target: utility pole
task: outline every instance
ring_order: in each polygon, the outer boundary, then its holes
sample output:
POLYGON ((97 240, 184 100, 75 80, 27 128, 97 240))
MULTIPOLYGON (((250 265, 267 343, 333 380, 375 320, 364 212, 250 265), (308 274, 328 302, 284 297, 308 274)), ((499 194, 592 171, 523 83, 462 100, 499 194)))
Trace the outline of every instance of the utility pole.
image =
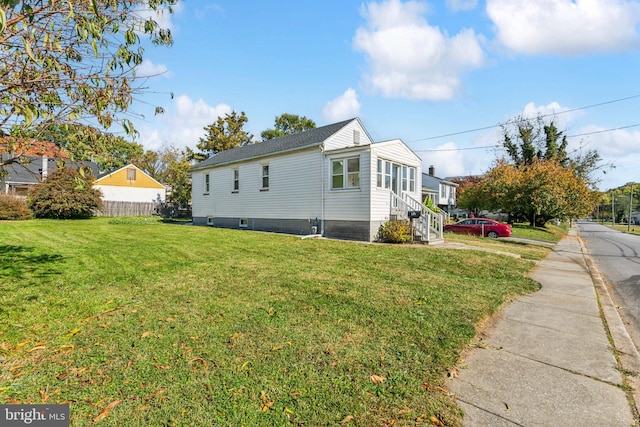
POLYGON ((628 224, 627 231, 629 234, 630 230, 631 220, 633 201, 633 184, 631 184, 630 198, 629 207, 629 211, 627 223, 628 224))
POLYGON ((612 191, 612 228, 615 228, 615 207, 614 198, 614 194, 612 191))

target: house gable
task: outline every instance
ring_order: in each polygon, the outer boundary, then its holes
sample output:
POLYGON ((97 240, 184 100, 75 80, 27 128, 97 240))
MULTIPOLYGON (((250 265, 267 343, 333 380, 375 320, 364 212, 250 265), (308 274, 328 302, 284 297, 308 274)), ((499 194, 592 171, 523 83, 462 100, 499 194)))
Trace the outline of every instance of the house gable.
POLYGON ((94 184, 101 186, 115 186, 130 187, 143 188, 164 189, 164 186, 133 164, 129 164, 113 172, 105 174, 96 179, 94 184))

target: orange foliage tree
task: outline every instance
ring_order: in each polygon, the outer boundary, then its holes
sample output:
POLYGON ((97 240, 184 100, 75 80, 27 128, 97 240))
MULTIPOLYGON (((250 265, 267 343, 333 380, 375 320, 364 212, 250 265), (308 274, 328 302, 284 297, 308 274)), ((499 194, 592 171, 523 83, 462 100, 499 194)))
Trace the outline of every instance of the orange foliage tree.
POLYGON ((494 168, 489 171, 482 180, 466 189, 460 196, 459 203, 462 207, 475 208, 481 207, 488 210, 501 210, 509 215, 509 220, 528 220, 531 225, 541 225, 554 218, 563 220, 588 215, 598 201, 598 194, 573 169, 562 166, 557 160, 551 159, 547 160, 535 158, 531 163, 519 166, 507 163, 503 160, 498 161, 494 168))

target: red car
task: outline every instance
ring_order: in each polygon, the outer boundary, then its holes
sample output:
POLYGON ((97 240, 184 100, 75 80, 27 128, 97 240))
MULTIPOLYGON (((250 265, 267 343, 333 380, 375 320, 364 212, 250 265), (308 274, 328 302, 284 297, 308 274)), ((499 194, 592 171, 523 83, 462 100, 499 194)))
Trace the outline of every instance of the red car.
POLYGON ((510 237, 512 233, 511 229, 511 225, 502 223, 486 218, 469 218, 453 224, 447 224, 443 227, 445 232, 451 232, 463 234, 483 236, 491 238, 506 237, 510 237))

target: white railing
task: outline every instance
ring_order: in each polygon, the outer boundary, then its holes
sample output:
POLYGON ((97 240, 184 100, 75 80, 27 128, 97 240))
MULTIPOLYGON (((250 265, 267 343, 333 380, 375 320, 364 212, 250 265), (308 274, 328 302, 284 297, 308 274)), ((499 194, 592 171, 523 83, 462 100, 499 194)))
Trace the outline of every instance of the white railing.
POLYGON ((443 238, 443 227, 445 219, 443 214, 437 213, 423 205, 423 204, 406 193, 402 193, 402 196, 399 196, 393 192, 390 192, 390 204, 391 210, 390 215, 393 215, 397 219, 411 220, 415 231, 423 240, 428 242, 437 239, 443 238), (409 211, 420 212, 419 218, 409 218, 409 211))

